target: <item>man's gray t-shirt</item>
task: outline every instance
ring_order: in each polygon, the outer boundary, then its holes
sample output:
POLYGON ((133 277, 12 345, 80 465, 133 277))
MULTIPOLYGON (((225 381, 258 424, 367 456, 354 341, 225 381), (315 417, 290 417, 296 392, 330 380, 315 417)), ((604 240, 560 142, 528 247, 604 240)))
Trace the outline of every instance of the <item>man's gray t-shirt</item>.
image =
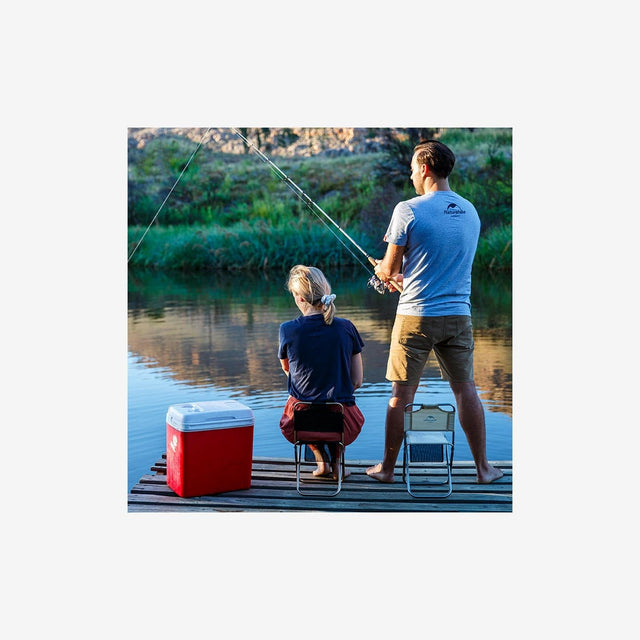
POLYGON ((405 247, 403 263, 403 289, 398 302, 397 313, 401 315, 425 316, 470 315, 471 270, 480 231, 480 222, 478 214, 473 204, 452 191, 436 191, 399 203, 395 208, 384 239, 389 243, 405 247))

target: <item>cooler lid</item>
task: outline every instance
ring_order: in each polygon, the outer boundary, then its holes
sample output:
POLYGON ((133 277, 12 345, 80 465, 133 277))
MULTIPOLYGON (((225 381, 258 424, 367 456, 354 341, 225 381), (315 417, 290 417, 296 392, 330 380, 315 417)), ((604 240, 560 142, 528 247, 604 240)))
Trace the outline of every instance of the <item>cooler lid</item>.
POLYGON ((248 407, 234 400, 225 400, 223 401, 204 401, 171 405, 167 413, 167 424, 181 431, 191 431, 228 428, 254 425, 253 411, 248 407))

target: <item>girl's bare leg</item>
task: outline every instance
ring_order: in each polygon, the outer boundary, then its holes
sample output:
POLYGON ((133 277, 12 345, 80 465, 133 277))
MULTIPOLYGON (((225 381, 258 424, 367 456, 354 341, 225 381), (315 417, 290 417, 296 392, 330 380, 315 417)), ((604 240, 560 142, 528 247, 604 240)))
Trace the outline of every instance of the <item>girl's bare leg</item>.
POLYGON ((315 445, 307 445, 313 453, 317 464, 317 469, 313 471, 312 475, 317 477, 318 476, 323 476, 327 475, 332 472, 331 466, 324 456, 322 451, 315 445))

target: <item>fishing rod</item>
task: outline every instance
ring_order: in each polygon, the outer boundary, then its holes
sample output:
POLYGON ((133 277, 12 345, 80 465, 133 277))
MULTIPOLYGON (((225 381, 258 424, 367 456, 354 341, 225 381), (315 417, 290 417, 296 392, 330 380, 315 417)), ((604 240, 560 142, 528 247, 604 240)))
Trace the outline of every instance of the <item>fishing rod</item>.
MULTIPOLYGON (((273 162, 257 147, 252 143, 236 128, 230 128, 249 148, 254 150, 262 161, 266 163, 275 173, 312 212, 317 211, 334 227, 375 267, 377 260, 370 255, 337 223, 318 205, 296 184, 273 162)), ((375 274, 369 279, 368 284, 380 293, 384 293, 385 289, 385 283, 380 280, 375 274)), ((389 282, 397 291, 402 292, 402 286, 394 280, 390 278, 389 282)), ((333 234, 340 242, 340 237, 333 234)), ((326 225, 329 230, 332 231, 330 226, 326 225)), ((347 249, 349 248, 341 242, 347 249)), ((322 218, 318 219, 323 222, 322 218)))

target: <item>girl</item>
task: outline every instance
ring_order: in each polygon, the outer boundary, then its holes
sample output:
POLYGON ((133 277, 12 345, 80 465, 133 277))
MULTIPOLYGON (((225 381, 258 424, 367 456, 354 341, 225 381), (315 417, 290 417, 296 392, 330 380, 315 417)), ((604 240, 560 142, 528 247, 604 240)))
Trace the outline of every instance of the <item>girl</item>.
MULTIPOLYGON (((355 402, 354 391, 363 384, 363 367, 361 353, 364 344, 356 328, 349 320, 335 317, 335 295, 331 293, 331 286, 319 268, 297 265, 290 270, 287 287, 302 315, 294 320, 281 324, 279 332, 279 358, 283 369, 287 375, 289 396, 280 421, 280 428, 285 438, 293 444, 293 407, 297 401, 314 402, 341 402, 344 406, 344 446, 354 441, 360 432, 365 419, 355 402)), ((336 460, 336 445, 329 445, 330 461, 322 449, 310 444, 318 465, 313 474, 317 476, 332 474, 337 477, 338 467, 328 463, 336 460)))

